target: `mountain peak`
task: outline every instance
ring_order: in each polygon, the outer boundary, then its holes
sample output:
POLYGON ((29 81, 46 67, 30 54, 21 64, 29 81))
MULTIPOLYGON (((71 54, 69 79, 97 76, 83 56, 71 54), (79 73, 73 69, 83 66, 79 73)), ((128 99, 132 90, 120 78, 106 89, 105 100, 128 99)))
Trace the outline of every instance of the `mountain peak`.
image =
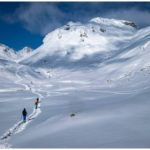
POLYGON ((16 52, 11 48, 5 45, 6 44, 1 44, 0 42, 0 58, 10 60, 16 59, 17 55, 16 57, 16 52))
POLYGON ((22 49, 21 50, 16 52, 15 50, 11 48, 4 44, 1 44, 0 42, 0 59, 3 59, 16 61, 21 59, 29 55, 33 50, 32 48, 28 47, 27 46, 22 49))
POLYGON ((137 26, 134 22, 125 20, 113 19, 104 18, 100 17, 96 17, 92 19, 88 22, 90 22, 103 25, 108 25, 106 26, 110 25, 122 27, 124 26, 129 27, 129 26, 132 27, 137 28, 137 26))
POLYGON ((30 47, 27 46, 25 47, 19 51, 17 52, 18 60, 20 60, 30 55, 33 51, 34 50, 30 47))
POLYGON ((4 44, 0 43, 0 50, 2 51, 6 51, 11 48, 9 48, 9 47, 4 44))
POLYGON ((28 53, 29 53, 33 51, 34 50, 30 47, 27 46, 25 47, 18 52, 25 53, 23 52, 28 53))

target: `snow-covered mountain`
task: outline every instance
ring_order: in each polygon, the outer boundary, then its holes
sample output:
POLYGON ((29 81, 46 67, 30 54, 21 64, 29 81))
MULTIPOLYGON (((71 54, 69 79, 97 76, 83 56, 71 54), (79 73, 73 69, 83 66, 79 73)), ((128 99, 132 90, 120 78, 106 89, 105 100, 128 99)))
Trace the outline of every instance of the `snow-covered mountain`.
MULTIPOLYGON (((32 51, 34 50, 28 47, 26 47, 20 50, 21 51, 16 51, 13 49, 3 44, 0 44, 0 69, 1 73, 0 75, 1 79, 4 78, 8 80, 12 80, 13 81, 16 77, 16 73, 18 69, 20 66, 20 64, 18 64, 19 61, 24 58, 28 56, 32 51)), ((26 71, 31 69, 27 69, 24 73, 25 75, 26 73, 28 72, 26 71)), ((26 65, 25 68, 28 68, 26 65)))
POLYGON ((137 25, 132 22, 124 20, 119 20, 103 18, 98 17, 91 19, 87 24, 76 23, 70 22, 66 25, 53 31, 46 35, 41 46, 35 50, 32 54, 25 58, 21 63, 26 64, 32 66, 46 68, 54 68, 59 67, 70 68, 72 69, 78 67, 78 68, 85 67, 96 67, 98 68, 103 66, 112 68, 110 72, 118 72, 118 68, 124 67, 120 71, 120 76, 118 73, 118 77, 121 76, 130 69, 134 72, 143 68, 149 66, 149 59, 150 55, 149 50, 149 44, 150 27, 142 29, 137 29, 137 25))
MULTIPOLYGON (((25 59, 23 62, 27 64, 31 64, 33 65, 37 64, 37 66, 42 65, 46 66, 45 63, 46 63, 52 66, 61 65, 68 63, 72 64, 73 63, 78 62, 83 60, 83 64, 85 60, 87 66, 88 60, 90 64, 91 63, 95 61, 95 54, 97 58, 98 57, 99 57, 97 61, 102 61, 102 59, 107 59, 105 58, 111 57, 115 54, 120 51, 120 48, 125 48, 129 43, 133 36, 137 31, 134 24, 130 22, 122 20, 118 20, 101 18, 94 18, 87 23, 85 24, 69 22, 68 24, 51 32, 47 35, 46 36, 43 41, 43 44, 32 53, 32 55, 25 59)), ((82 65, 82 62, 79 63, 82 65)))
POLYGON ((10 61, 20 61, 20 60, 25 58, 30 55, 33 51, 33 49, 29 47, 25 47, 22 49, 18 51, 16 51, 13 49, 3 44, 0 44, 0 59, 2 59, 10 61))
POLYGON ((15 51, 11 48, 10 48, 7 46, 3 44, 0 44, 0 59, 12 60, 17 59, 17 56, 15 51))
POLYGON ((4 59, 0 61, 1 72, 0 77, 0 116, 1 120, 0 133, 0 147, 29 148, 104 148, 129 148, 150 147, 150 132, 150 108, 150 93, 150 26, 139 30, 136 24, 130 21, 102 18, 98 17, 90 20, 86 24, 70 22, 66 25, 53 31, 46 35, 41 46, 33 51, 29 48, 26 48, 16 54, 21 57, 16 62, 4 59), (19 119, 21 112, 24 107, 27 109, 28 113, 27 123, 23 123, 19 119), (39 97, 41 101, 41 107, 32 110, 33 102, 36 97, 39 97))

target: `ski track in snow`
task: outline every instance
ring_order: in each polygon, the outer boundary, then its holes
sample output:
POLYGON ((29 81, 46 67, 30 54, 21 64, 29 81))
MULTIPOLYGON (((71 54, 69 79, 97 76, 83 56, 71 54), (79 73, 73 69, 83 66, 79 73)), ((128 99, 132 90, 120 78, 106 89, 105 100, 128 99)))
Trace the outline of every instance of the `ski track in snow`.
POLYGON ((19 84, 25 87, 25 90, 29 90, 30 89, 28 85, 21 83, 19 83, 23 80, 22 79, 19 74, 19 72, 22 67, 23 66, 19 66, 17 69, 16 73, 16 77, 19 79, 14 83, 19 84))
POLYGON ((37 95, 38 95, 39 98, 43 98, 42 94, 41 94, 37 92, 36 91, 32 86, 32 90, 30 86, 29 88, 29 85, 21 83, 19 83, 23 80, 22 79, 19 74, 19 72, 22 67, 23 66, 19 66, 16 72, 16 75, 18 79, 18 80, 14 83, 19 84, 25 87, 25 90, 31 90, 31 92, 37 95))
POLYGON ((20 121, 17 123, 3 134, 0 139, 0 148, 8 148, 12 146, 8 143, 8 142, 11 137, 12 136, 21 132, 24 130, 25 130, 26 126, 34 119, 41 113, 41 109, 39 107, 36 111, 35 108, 33 111, 29 116, 26 122, 25 123, 22 121, 20 121))
MULTIPOLYGON (((21 132, 24 130, 25 130, 26 126, 41 113, 41 111, 40 107, 37 109, 33 109, 33 112, 27 117, 27 121, 25 123, 22 121, 20 121, 17 123, 12 127, 5 132, 0 138, 0 148, 9 148, 13 145, 9 144, 9 140, 12 136, 21 132)), ((27 85, 19 82, 23 81, 22 80, 22 79, 19 74, 19 72, 22 67, 18 67, 18 68, 16 72, 16 77, 19 79, 14 83, 22 85, 25 87, 25 90, 30 90, 30 87, 27 85)), ((31 92, 37 95, 38 95, 38 96, 40 99, 43 98, 42 94, 38 93, 32 86, 32 88, 31 92)))

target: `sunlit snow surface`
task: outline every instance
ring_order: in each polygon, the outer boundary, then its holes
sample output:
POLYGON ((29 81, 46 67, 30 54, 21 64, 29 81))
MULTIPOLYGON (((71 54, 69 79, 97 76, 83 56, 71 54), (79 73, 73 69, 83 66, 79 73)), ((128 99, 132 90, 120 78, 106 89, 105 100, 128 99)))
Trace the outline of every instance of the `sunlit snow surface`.
POLYGON ((0 65, 1 69, 0 80, 0 137, 5 137, 11 130, 12 134, 5 140, 0 140, 0 147, 25 148, 115 148, 149 148, 150 146, 150 64, 150 44, 149 40, 150 36, 150 28, 136 30, 121 23, 124 21, 111 20, 95 18, 85 25, 70 23, 71 30, 58 29, 47 35, 42 46, 36 50, 29 56, 18 63, 1 60, 0 65), (22 119, 21 113, 24 106, 28 112, 28 118, 35 114, 34 119, 23 124, 16 130, 16 128, 22 119), (80 43, 80 31, 87 30, 88 36, 87 43, 80 43), (41 101, 41 106, 37 111, 33 111, 34 101, 38 96, 41 101), (92 32, 90 26, 93 25, 97 31, 99 26, 106 29, 106 33, 92 32), (70 46, 67 42, 75 47, 70 52, 70 46), (89 44, 94 51, 86 49, 89 44), (62 41, 57 38, 62 36, 66 37, 62 41), (68 50, 70 53, 66 56, 68 50), (98 37, 102 37, 100 40, 98 37), (92 43, 93 38, 94 44, 92 43))

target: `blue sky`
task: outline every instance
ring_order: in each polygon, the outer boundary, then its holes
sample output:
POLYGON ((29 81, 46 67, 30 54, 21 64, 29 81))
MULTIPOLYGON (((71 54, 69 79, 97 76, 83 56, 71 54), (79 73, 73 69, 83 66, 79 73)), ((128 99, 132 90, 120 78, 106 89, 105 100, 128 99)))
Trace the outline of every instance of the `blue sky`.
POLYGON ((28 2, 0 2, 0 42, 9 46, 17 50, 21 49, 25 46, 30 46, 28 47, 36 48, 42 44, 42 40, 45 35, 56 28, 61 26, 65 24, 69 21, 75 21, 86 22, 90 19, 94 17, 98 17, 99 16, 109 18, 124 19, 128 20, 133 21, 140 27, 138 28, 144 27, 150 25, 150 2, 46 2, 32 2, 34 3, 28 2))

